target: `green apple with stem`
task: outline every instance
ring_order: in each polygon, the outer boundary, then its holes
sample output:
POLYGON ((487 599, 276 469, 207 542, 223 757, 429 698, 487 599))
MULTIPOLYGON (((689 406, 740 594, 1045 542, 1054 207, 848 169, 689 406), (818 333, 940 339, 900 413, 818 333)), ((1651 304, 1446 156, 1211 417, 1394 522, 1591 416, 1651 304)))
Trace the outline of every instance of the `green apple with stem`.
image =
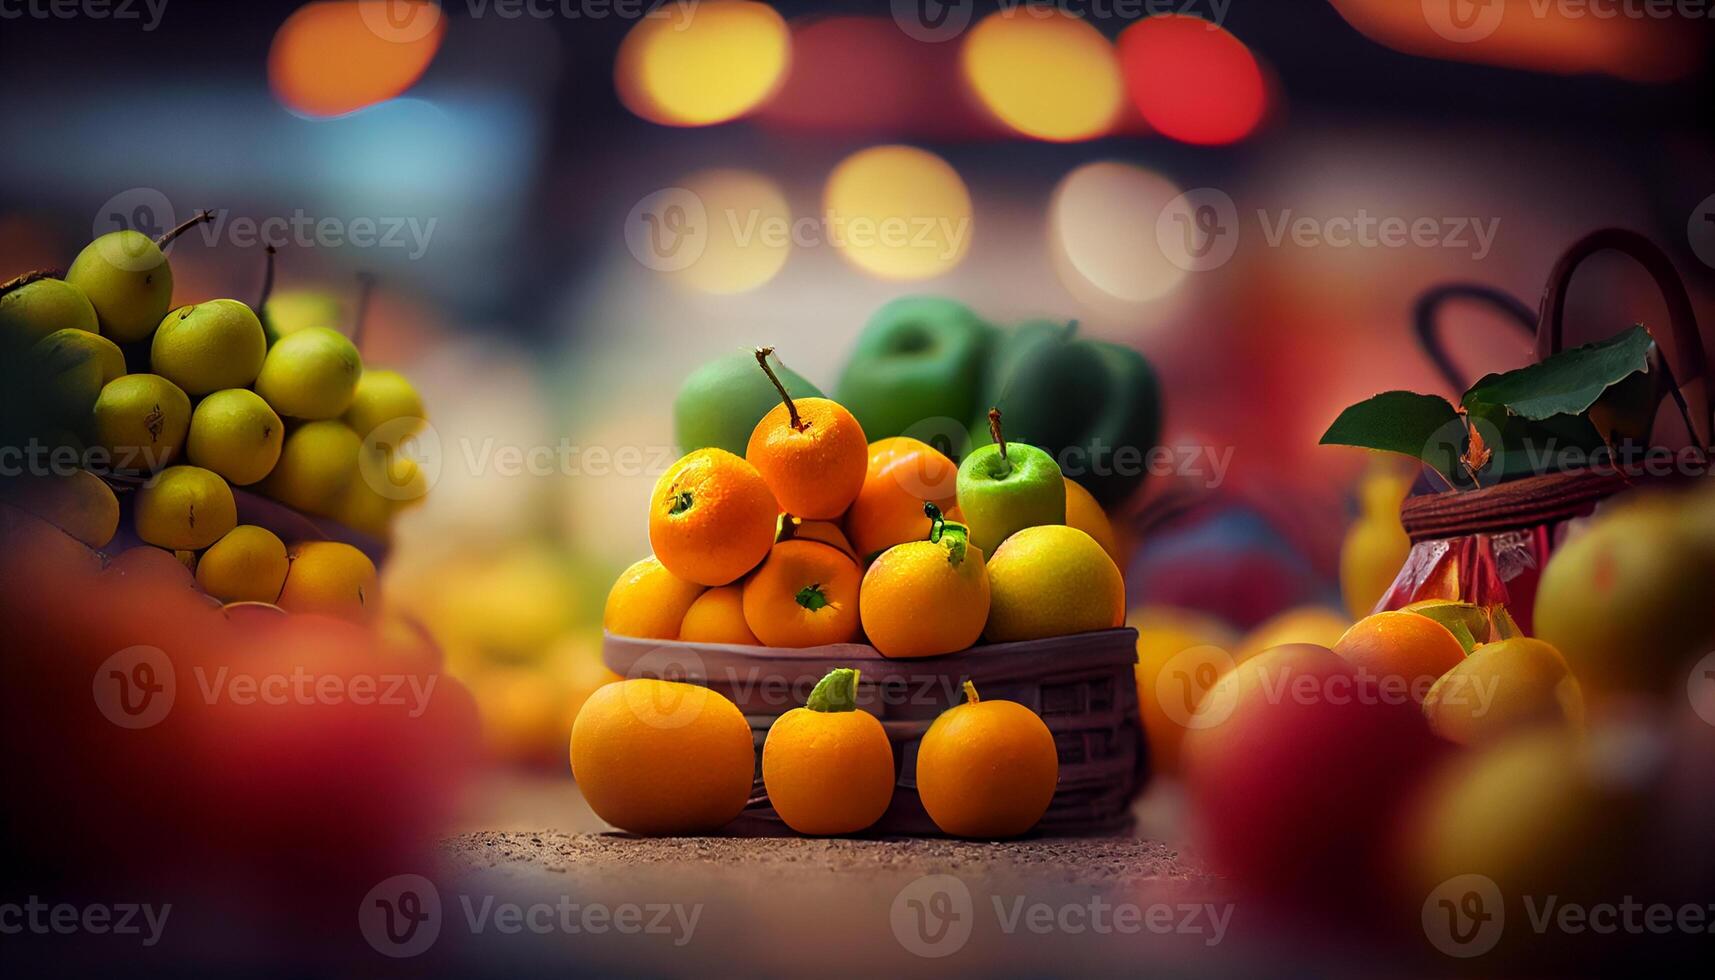
POLYGON ((957 473, 956 490, 958 505, 969 528, 969 541, 990 556, 1009 535, 1028 527, 1066 523, 1066 491, 1061 469, 1051 455, 1041 448, 1021 443, 1008 443, 1003 436, 1000 410, 991 407, 988 415, 993 443, 973 450, 962 462, 957 473))

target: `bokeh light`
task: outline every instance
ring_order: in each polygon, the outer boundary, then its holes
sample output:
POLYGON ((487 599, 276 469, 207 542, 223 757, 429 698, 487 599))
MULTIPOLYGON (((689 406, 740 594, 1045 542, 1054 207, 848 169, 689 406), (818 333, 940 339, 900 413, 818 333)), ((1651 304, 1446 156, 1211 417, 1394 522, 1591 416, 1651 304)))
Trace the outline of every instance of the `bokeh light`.
POLYGON ((965 76, 981 103, 1004 123, 1026 135, 1050 141, 1077 141, 1101 136, 1109 130, 1123 103, 1123 83, 1113 45, 1085 20, 1060 9, 1037 10, 1020 8, 998 12, 982 20, 966 37, 960 56, 965 76))
POLYGON ((790 58, 790 36, 784 20, 768 5, 742 0, 719 0, 682 7, 668 3, 657 14, 640 19, 623 40, 616 60, 615 81, 622 102, 639 116, 664 125, 701 126, 726 122, 751 112, 770 97, 784 78, 790 58))
MULTIPOLYGON (((1085 165, 1068 174, 1055 190, 1049 210, 1050 246, 1064 275, 1071 274, 1108 296, 1128 302, 1145 302, 1162 297, 1179 285, 1186 273, 1163 254, 1156 233, 1158 216, 1182 193, 1168 178, 1143 168, 1105 160, 1085 165)), ((1079 283, 1066 284, 1076 292, 1079 283)))
POLYGON ((708 227, 700 256, 686 267, 666 274, 673 281, 701 292, 729 295, 757 288, 774 277, 784 265, 792 247, 791 213, 779 185, 763 175, 743 170, 714 170, 695 174, 676 183, 699 198, 708 227))
POLYGON ((441 45, 447 25, 438 5, 430 0, 318 0, 295 11, 275 33, 268 59, 269 81, 278 99, 290 109, 306 115, 324 117, 347 114, 404 93, 423 75, 441 45))
POLYGON ((1119 36, 1118 48, 1125 84, 1134 103, 1148 124, 1170 138, 1193 144, 1218 145, 1240 140, 1255 129, 1266 112, 1268 95, 1260 67, 1246 45, 1218 25, 1193 16, 1175 14, 1149 17, 1132 25, 1119 36))
POLYGON ((971 198, 961 177, 945 160, 924 150, 904 145, 886 145, 859 151, 839 163, 829 177, 824 194, 825 235, 853 265, 882 278, 900 280, 924 279, 939 275, 957 266, 969 249, 973 228, 971 198))

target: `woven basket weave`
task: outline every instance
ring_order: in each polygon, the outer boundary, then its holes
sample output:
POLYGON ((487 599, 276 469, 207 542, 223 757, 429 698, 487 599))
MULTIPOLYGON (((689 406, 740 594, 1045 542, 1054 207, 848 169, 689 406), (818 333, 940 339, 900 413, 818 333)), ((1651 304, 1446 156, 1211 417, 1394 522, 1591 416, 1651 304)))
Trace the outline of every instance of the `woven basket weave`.
MULTIPOLYGON (((798 649, 662 641, 605 635, 604 658, 608 667, 623 676, 671 679, 706 685, 733 700, 750 723, 758 753, 775 718, 802 704, 817 681, 836 666, 859 669, 858 707, 878 717, 893 744, 897 779, 892 805, 869 834, 938 835, 922 806, 915 785, 916 752, 921 738, 937 715, 962 701, 961 683, 971 680, 984 700, 1015 700, 1038 714, 1053 733, 1060 763, 1057 791, 1036 833, 1057 835, 1122 833, 1131 827, 1130 804, 1146 781, 1147 765, 1135 687, 1136 630, 1123 628, 1030 641, 980 646, 960 653, 924 659, 888 659, 866 644, 844 644, 798 649)), ((739 834, 770 835, 790 833, 771 808, 758 771, 749 807, 728 830, 739 834)))

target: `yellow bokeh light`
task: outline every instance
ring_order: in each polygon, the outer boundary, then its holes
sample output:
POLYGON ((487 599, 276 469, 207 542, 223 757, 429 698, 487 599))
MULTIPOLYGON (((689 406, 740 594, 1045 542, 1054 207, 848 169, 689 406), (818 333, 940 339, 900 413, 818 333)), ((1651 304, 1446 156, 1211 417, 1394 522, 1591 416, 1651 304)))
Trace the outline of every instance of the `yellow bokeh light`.
POLYGON ((739 170, 714 170, 695 174, 678 183, 700 201, 706 228, 701 254, 685 268, 667 274, 672 280, 696 290, 716 294, 732 294, 751 290, 771 280, 785 264, 792 245, 791 213, 784 194, 775 182, 755 172, 739 170))
POLYGON ((1187 270, 1167 257, 1158 241, 1158 221, 1165 210, 1180 196, 1180 189, 1163 176, 1136 166, 1114 162, 1095 162, 1070 172, 1055 190, 1049 212, 1051 246, 1059 268, 1068 271, 1106 295, 1129 303, 1156 300, 1179 286, 1187 270))
POLYGON ((714 0, 685 6, 665 4, 657 14, 640 19, 624 39, 617 57, 615 79, 621 100, 637 115, 663 125, 704 126, 728 121, 754 110, 773 93, 785 76, 790 57, 790 36, 784 20, 769 5, 741 0, 714 0))
POLYGON ((844 159, 831 173, 824 192, 825 235, 844 257, 860 268, 884 279, 911 280, 930 278, 955 268, 968 251, 973 229, 971 199, 962 178, 946 161, 927 151, 903 145, 887 145, 862 150, 844 159))
POLYGON ((1099 137, 1109 131, 1124 101, 1123 79, 1113 45, 1085 20, 1056 8, 1023 7, 998 12, 982 20, 967 36, 960 53, 963 72, 982 104, 1005 124, 1026 135, 1050 141, 1075 141, 1099 137))
POLYGON ((440 46, 447 26, 439 6, 427 0, 318 0, 296 10, 277 30, 268 57, 269 80, 277 98, 290 109, 310 116, 327 117, 342 115, 403 94, 424 74, 440 46))

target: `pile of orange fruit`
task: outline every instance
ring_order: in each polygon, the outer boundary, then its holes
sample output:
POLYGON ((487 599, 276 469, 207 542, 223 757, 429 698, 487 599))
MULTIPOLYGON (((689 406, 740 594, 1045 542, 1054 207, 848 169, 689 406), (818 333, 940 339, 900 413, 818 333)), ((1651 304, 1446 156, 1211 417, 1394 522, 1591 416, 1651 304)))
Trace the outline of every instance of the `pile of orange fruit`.
POLYGON ((652 639, 794 648, 866 641, 887 658, 926 657, 960 652, 983 640, 1005 643, 1123 626, 1124 595, 1115 530, 1088 491, 1066 477, 1065 523, 1023 528, 986 555, 964 527, 958 496, 959 465, 931 445, 910 437, 892 437, 869 442, 855 416, 837 401, 819 397, 792 398, 768 364, 772 348, 760 348, 757 360, 781 393, 781 402, 756 422, 743 456, 714 447, 693 449, 660 476, 649 501, 649 534, 653 553, 626 569, 608 593, 603 626, 611 634, 652 639))

